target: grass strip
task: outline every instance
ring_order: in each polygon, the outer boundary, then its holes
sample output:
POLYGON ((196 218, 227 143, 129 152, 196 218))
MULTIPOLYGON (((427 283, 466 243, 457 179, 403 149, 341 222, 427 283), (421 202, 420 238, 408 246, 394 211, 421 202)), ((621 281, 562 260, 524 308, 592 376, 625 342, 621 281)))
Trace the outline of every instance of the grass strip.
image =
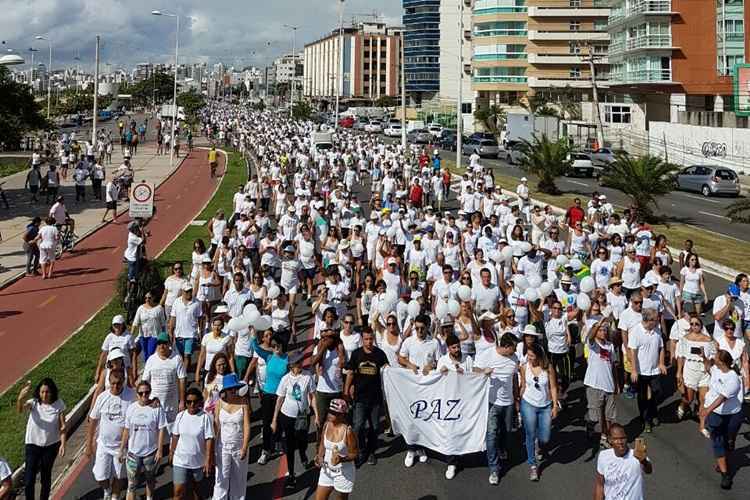
MULTIPOLYGON (((705 230, 695 226, 677 223, 653 225, 657 234, 663 234, 667 237, 669 245, 675 248, 682 248, 685 239, 692 239, 699 255, 710 257, 710 260, 731 268, 736 268, 738 263, 746 260, 748 243, 731 238, 723 237, 717 233, 705 230)), ((584 195, 573 193, 564 193, 558 196, 541 193, 535 190, 536 180, 532 175, 528 175, 530 196, 542 202, 559 207, 564 209, 573 205, 574 198, 584 198, 584 195)), ((497 185, 514 193, 520 181, 515 177, 499 174, 497 167, 492 171, 497 185)), ((463 175, 465 168, 457 169, 454 160, 443 160, 443 164, 454 174, 463 175)))
MULTIPOLYGON (((109 330, 113 315, 124 313, 119 297, 114 296, 100 312, 77 333, 69 339, 45 360, 27 373, 21 381, 6 391, 0 398, 0 455, 9 461, 13 470, 24 462, 24 439, 27 415, 17 415, 15 407, 16 398, 25 380, 31 380, 34 385, 44 377, 51 377, 58 385, 60 396, 70 408, 85 396, 93 383, 93 376, 102 342, 109 330)), ((243 158, 239 153, 230 153, 228 169, 222 180, 218 190, 197 219, 209 219, 219 208, 223 208, 227 214, 232 212, 232 199, 236 186, 246 182, 247 172, 243 158)), ((178 260, 187 263, 192 251, 192 245, 195 238, 206 238, 206 226, 189 226, 165 250, 156 261, 161 266, 167 266, 178 260)))
POLYGON ((26 170, 28 167, 28 163, 14 158, 9 161, 0 161, 0 179, 17 173, 26 170))

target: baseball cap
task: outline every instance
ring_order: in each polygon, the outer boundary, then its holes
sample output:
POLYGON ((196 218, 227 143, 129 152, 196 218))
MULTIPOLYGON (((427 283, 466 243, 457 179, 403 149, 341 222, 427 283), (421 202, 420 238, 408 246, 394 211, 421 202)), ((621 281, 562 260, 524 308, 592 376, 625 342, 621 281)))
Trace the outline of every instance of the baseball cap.
POLYGON ((333 412, 333 413, 345 415, 348 411, 349 407, 347 402, 344 399, 338 398, 331 400, 329 407, 329 412, 333 412))
POLYGON ((186 282, 182 287, 182 291, 191 291, 193 290, 193 286, 188 282, 186 282))
POLYGON ((108 354, 106 359, 108 362, 113 360, 115 359, 124 358, 125 356, 121 349, 118 347, 114 347, 116 348, 111 349, 108 354))
POLYGON ((157 344, 161 344, 165 343, 167 344, 171 343, 171 340, 169 336, 166 332, 160 332, 157 337, 157 344))
POLYGON ((734 298, 738 298, 740 295, 740 289, 738 285, 736 284, 730 284, 728 288, 727 287, 727 292, 730 296, 734 298))
POLYGON ((287 246, 283 248, 284 252, 288 252, 292 253, 295 251, 295 247, 292 245, 287 245, 287 246))
POLYGON ((123 325, 126 324, 125 318, 122 315, 118 314, 119 315, 115 315, 112 320, 112 325, 119 324, 123 325))

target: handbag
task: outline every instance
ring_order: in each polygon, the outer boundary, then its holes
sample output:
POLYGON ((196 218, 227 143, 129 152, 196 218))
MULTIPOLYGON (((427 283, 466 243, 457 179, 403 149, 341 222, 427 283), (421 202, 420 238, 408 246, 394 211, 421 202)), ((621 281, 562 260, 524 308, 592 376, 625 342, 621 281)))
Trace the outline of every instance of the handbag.
POLYGON ((302 412, 295 418, 294 429, 295 431, 302 432, 302 431, 307 432, 309 428, 309 409, 308 411, 302 412))

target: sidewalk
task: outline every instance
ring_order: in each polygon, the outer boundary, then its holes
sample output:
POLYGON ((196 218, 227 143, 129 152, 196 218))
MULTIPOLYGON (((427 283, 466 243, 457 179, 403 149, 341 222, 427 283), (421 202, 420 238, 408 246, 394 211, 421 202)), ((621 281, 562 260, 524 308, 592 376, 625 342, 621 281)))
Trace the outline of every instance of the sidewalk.
MULTIPOLYGON (((51 205, 46 204, 42 195, 38 204, 31 204, 30 194, 24 187, 28 170, 4 178, 3 188, 10 204, 10 213, 0 206, 0 233, 3 239, 0 243, 0 288, 25 273, 26 255, 22 249, 22 236, 26 226, 34 216, 46 217, 51 205)), ((105 207, 104 196, 102 200, 95 200, 88 180, 86 188, 86 202, 75 204, 75 189, 72 177, 73 169, 68 171, 68 179, 63 181, 59 193, 65 197, 65 203, 69 213, 76 220, 76 232, 81 238, 100 226, 105 207)), ((134 179, 154 182, 157 186, 164 181, 180 163, 176 158, 174 167, 170 165, 169 155, 155 156, 156 146, 152 142, 138 148, 138 153, 131 160, 135 173, 134 179)), ((122 161, 122 156, 118 145, 112 155, 112 163, 104 165, 108 179, 122 161)), ((121 202, 118 208, 118 214, 128 210, 127 204, 121 202)), ((46 167, 42 167, 42 173, 46 173, 46 167)))
MULTIPOLYGON (((0 391, 5 390, 62 343, 111 299, 116 278, 123 268, 122 259, 127 233, 128 216, 124 213, 113 223, 109 223, 78 244, 73 252, 65 254, 57 263, 53 279, 44 281, 39 277, 25 277, 0 290, 0 337, 4 346, 0 353, 0 391)), ((183 161, 175 175, 170 176, 157 190, 155 199, 159 210, 149 226, 153 236, 148 241, 148 254, 157 255, 179 234, 212 195, 218 179, 209 180, 204 150, 195 150, 191 156, 183 161)), ((163 179, 169 171, 169 158, 142 155, 136 158, 136 179, 153 177, 159 171, 163 179)), ((88 228, 96 227, 101 219, 102 210, 95 206, 78 212, 74 217, 86 219, 88 228)))

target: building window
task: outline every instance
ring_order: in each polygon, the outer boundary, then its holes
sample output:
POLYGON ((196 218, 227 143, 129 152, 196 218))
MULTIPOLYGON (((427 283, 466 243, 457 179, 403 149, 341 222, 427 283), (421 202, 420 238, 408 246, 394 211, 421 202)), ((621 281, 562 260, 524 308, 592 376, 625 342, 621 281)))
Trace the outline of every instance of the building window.
POLYGON ((581 77, 581 69, 576 67, 572 68, 570 68, 569 75, 571 79, 580 79, 581 77))
POLYGON ((569 0, 569 6, 574 8, 578 8, 581 7, 581 0, 569 0))
POLYGON ((605 122, 610 123, 627 124, 631 123, 631 110, 629 106, 605 105, 604 114, 605 122))
POLYGON ((597 31, 606 31, 607 29, 608 20, 606 19, 598 19, 594 20, 594 30, 597 31))
POLYGON ((580 21, 570 21, 569 24, 569 30, 572 31, 580 31, 580 21))
POLYGON ((580 43, 574 41, 570 41, 572 42, 569 42, 569 53, 572 54, 581 54, 582 51, 580 43))

